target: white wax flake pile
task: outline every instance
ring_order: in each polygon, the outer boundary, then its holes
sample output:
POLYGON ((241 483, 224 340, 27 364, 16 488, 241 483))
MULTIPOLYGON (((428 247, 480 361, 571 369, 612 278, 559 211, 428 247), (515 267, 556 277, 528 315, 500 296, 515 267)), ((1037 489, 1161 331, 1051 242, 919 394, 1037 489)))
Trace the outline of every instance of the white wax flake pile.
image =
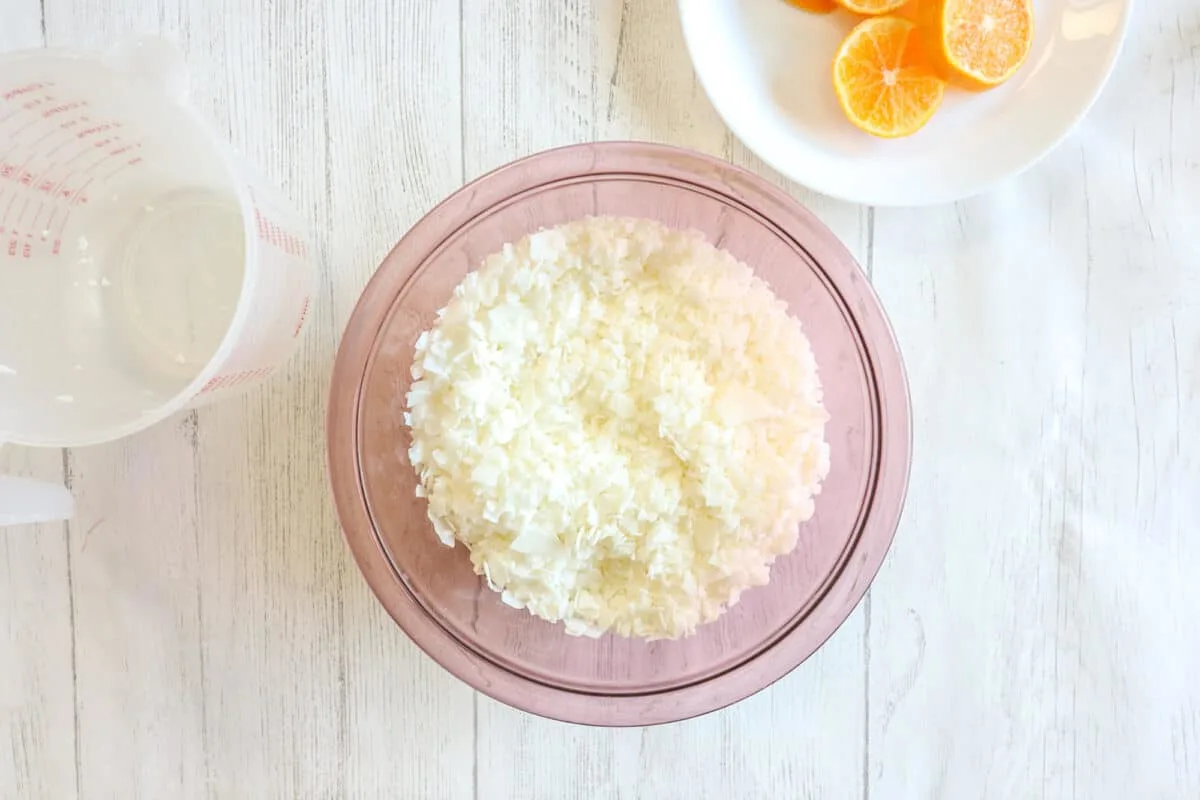
POLYGON ((510 605, 563 624, 569 634, 677 638, 716 618, 748 588, 767 583, 772 561, 796 547, 799 525, 814 513, 814 498, 830 466, 821 389, 810 344, 782 301, 748 267, 695 232, 679 232, 647 219, 589 218, 532 234, 490 256, 458 286, 432 329, 418 338, 406 419, 413 435, 410 456, 436 532, 444 544, 465 543, 476 572, 510 605))

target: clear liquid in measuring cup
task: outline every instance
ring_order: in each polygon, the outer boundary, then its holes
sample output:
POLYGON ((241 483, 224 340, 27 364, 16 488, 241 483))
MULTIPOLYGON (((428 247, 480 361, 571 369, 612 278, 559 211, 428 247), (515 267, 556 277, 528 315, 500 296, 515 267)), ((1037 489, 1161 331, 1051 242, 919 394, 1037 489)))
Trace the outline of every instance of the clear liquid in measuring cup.
POLYGON ((60 252, 40 262, 0 261, 0 400, 0 432, 18 441, 38 442, 47 438, 80 440, 93 431, 155 413, 195 381, 219 349, 233 319, 241 296, 245 257, 245 227, 237 198, 206 190, 183 190, 165 193, 146 191, 137 202, 116 195, 111 203, 99 203, 83 226, 65 231, 60 252))
POLYGON ((244 255, 243 219, 240 207, 230 199, 204 191, 182 191, 143 203, 139 212, 108 248, 103 286, 102 307, 110 338, 124 354, 127 367, 145 373, 148 380, 187 383, 196 377, 216 353, 231 323, 242 290, 244 255))

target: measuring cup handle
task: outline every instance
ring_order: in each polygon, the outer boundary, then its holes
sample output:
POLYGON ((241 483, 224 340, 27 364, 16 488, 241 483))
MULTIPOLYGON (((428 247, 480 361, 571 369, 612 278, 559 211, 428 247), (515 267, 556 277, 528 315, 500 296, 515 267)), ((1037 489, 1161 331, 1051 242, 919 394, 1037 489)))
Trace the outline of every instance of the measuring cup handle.
POLYGON ((74 514, 74 499, 65 487, 33 480, 0 475, 0 526, 49 522, 69 519, 74 514))
POLYGON ((104 56, 105 63, 119 71, 127 73, 179 103, 186 102, 189 91, 189 78, 183 55, 176 45, 161 36, 145 35, 125 39, 108 50, 104 56))

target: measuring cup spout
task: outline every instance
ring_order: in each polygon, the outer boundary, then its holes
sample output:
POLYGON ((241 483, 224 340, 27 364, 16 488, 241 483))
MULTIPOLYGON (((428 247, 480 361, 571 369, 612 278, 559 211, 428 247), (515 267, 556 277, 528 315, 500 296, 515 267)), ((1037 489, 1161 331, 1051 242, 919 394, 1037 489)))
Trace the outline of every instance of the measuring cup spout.
POLYGON ((74 513, 74 499, 66 487, 23 478, 0 475, 0 527, 11 525, 51 522, 69 519, 74 513))

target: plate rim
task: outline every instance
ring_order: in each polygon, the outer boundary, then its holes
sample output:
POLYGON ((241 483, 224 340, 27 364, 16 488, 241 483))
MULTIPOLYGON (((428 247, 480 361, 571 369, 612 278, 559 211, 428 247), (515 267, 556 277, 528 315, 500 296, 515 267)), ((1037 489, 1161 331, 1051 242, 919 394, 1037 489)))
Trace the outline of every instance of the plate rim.
MULTIPOLYGON (((712 106, 733 135, 765 163, 781 174, 813 191, 836 200, 880 208, 915 208, 953 203, 983 194, 1005 181, 1023 174, 1060 146, 1078 127, 1090 112, 1108 84, 1124 49, 1138 0, 1115 0, 1123 4, 1121 19, 1101 76, 1076 113, 1058 134, 1010 169, 977 181, 962 189, 905 200, 876 197, 867 192, 854 193, 841 191, 836 185, 811 180, 762 144, 752 125, 735 120, 723 98, 713 91, 708 71, 701 67, 693 46, 694 28, 699 12, 695 10, 708 0, 676 0, 686 50, 696 78, 712 106)), ((765 0, 769 2, 784 2, 784 0, 765 0)))
POLYGON ((757 175, 713 157, 676 147, 638 142, 604 142, 555 148, 509 163, 465 185, 420 219, 385 257, 357 303, 339 347, 331 381, 326 422, 328 474, 343 535, 370 588, 399 627, 430 657, 465 683, 499 701, 528 712, 566 722, 617 727, 660 724, 702 715, 742 700, 776 682, 814 653, 853 612, 889 551, 904 508, 911 463, 911 403, 900 350, 883 309, 865 274, 839 239, 796 200, 757 175), (531 679, 504 671, 441 627, 396 579, 389 557, 380 545, 359 472, 359 414, 366 367, 395 298, 395 291, 379 291, 389 274, 410 268, 413 259, 422 260, 430 240, 437 241, 479 212, 479 197, 513 170, 532 171, 541 178, 574 176, 606 159, 635 159, 640 167, 654 162, 666 177, 686 172, 690 178, 734 193, 748 192, 768 207, 761 213, 793 238, 797 229, 810 234, 802 243, 840 291, 852 286, 853 313, 862 331, 874 367, 880 410, 880 465, 874 504, 867 513, 856 550, 811 615, 769 648, 743 664, 703 682, 652 694, 596 697, 538 683, 538 695, 530 696, 531 679))

